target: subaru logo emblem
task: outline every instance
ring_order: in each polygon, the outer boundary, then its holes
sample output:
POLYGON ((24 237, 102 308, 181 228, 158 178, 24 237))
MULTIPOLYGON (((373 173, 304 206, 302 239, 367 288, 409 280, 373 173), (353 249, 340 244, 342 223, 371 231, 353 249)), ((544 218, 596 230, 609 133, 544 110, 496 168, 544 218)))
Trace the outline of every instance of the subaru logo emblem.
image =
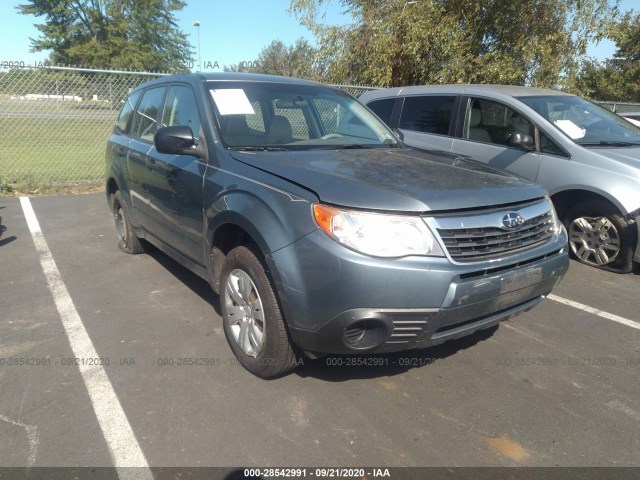
POLYGON ((511 229, 515 229, 519 227, 524 223, 524 219, 519 213, 515 212, 508 212, 502 219, 502 223, 504 228, 511 229))

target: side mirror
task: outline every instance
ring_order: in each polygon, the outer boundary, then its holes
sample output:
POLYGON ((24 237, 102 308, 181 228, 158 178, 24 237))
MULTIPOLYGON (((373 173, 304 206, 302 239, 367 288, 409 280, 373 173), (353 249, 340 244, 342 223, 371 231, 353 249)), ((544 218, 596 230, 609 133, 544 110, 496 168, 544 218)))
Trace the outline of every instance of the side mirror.
POLYGON ((528 151, 532 151, 535 150, 535 144, 532 136, 531 135, 518 132, 514 132, 511 136, 511 144, 512 146, 521 148, 528 151))
POLYGON ((169 154, 186 154, 198 157, 203 157, 203 152, 198 147, 194 138, 192 130, 189 126, 179 125, 177 126, 163 127, 157 130, 154 136, 154 143, 158 152, 169 154))

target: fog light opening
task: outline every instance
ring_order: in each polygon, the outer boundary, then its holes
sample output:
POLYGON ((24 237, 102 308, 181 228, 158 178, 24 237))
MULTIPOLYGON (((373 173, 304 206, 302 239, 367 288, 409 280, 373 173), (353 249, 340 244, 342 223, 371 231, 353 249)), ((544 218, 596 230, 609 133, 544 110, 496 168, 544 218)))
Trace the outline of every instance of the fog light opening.
POLYGON ((385 324, 378 320, 368 319, 355 322, 345 329, 343 337, 345 344, 353 348, 364 349, 375 347, 382 344, 387 335, 387 328, 385 324))

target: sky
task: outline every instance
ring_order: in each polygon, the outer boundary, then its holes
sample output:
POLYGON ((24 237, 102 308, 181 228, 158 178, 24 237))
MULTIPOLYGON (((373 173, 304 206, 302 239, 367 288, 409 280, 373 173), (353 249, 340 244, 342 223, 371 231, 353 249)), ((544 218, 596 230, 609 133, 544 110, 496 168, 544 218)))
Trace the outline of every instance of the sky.
MULTIPOLYGON (((221 71, 225 65, 256 61, 261 50, 273 40, 280 40, 290 46, 301 36, 314 43, 313 37, 307 29, 301 26, 295 16, 286 12, 290 0, 188 0, 185 8, 177 14, 178 25, 182 31, 188 35, 195 54, 194 70, 198 70, 198 28, 193 26, 194 21, 200 21, 200 53, 203 69, 207 71, 221 71)), ((27 66, 47 61, 48 56, 46 52, 30 53, 30 39, 40 36, 33 24, 43 21, 34 17, 19 14, 14 6, 24 2, 13 0, 0 0, 0 66, 8 62, 23 62, 27 66)), ((350 20, 338 0, 331 0, 323 9, 326 24, 347 24, 350 20)), ((612 56, 615 47, 610 41, 604 41, 597 45, 591 45, 587 54, 601 60, 612 56)), ((637 8, 637 0, 621 0, 621 11, 637 8)))

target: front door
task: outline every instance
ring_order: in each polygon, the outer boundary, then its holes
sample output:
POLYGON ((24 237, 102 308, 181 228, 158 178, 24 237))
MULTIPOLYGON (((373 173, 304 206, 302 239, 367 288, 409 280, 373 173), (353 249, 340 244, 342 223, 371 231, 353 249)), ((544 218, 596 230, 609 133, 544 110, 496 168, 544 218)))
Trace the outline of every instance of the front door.
MULTIPOLYGON (((149 214, 152 219, 154 233, 167 244, 192 260, 202 265, 203 202, 202 196, 203 180, 207 162, 192 155, 176 155, 160 153, 154 148, 147 160, 147 171, 145 185, 149 201, 149 214)), ((171 86, 167 95, 161 117, 161 126, 165 127, 178 125, 189 126, 198 142, 201 136, 201 117, 191 86, 180 84, 171 86)))
POLYGON ((540 154, 536 152, 535 143, 535 125, 521 114, 512 108, 499 102, 487 99, 470 97, 466 101, 466 108, 461 110, 465 115, 462 138, 455 138, 453 142, 452 153, 470 157, 497 169, 506 170, 535 182, 537 178, 541 161, 540 154))

